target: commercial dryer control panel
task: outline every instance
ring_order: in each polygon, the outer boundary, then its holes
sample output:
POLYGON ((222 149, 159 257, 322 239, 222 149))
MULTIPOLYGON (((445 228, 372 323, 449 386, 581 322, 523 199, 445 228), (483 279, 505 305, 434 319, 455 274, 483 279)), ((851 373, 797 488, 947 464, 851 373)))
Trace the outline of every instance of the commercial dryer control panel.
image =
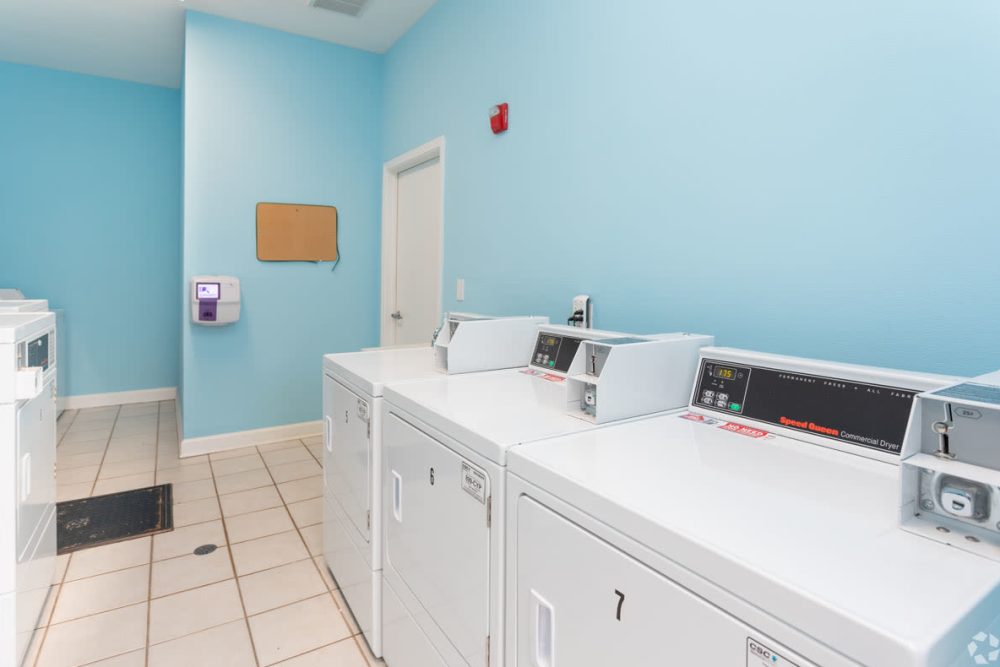
POLYGON ((824 438, 896 455, 900 454, 907 421, 916 391, 902 387, 848 380, 843 378, 758 365, 744 364, 707 357, 702 359, 694 392, 691 397, 692 406, 731 416, 738 416, 766 424, 802 431, 824 438))
POLYGON ((562 334, 543 330, 539 332, 529 365, 540 370, 555 371, 565 373, 569 370, 583 338, 576 335, 562 334))

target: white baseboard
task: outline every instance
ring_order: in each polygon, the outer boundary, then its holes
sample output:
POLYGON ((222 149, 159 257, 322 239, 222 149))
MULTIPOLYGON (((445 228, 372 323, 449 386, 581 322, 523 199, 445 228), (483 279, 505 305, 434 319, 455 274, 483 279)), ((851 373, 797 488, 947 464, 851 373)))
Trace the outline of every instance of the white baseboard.
POLYGON ((76 409, 82 409, 117 405, 159 401, 175 399, 177 394, 176 387, 159 388, 130 391, 69 396, 59 397, 58 402, 61 410, 76 409))
POLYGON ((251 430, 200 437, 183 439, 180 446, 180 458, 219 452, 254 445, 304 438, 322 434, 322 420, 317 420, 251 430))

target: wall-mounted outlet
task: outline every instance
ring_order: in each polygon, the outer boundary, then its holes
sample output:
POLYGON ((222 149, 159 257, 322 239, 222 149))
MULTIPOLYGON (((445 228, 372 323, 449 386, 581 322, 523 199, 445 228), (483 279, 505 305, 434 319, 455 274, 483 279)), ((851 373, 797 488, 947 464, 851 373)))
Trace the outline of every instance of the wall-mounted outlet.
POLYGON ((458 278, 456 282, 456 300, 460 302, 465 300, 465 285, 464 278, 458 278))
POLYGON ((593 304, 589 295, 577 295, 572 302, 571 314, 566 323, 581 328, 593 328, 593 304))

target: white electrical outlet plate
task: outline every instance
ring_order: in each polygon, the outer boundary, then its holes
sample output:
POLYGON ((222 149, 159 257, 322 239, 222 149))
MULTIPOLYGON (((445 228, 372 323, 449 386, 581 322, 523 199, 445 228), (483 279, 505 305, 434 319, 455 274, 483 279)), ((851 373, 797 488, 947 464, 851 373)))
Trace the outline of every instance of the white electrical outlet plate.
POLYGON ((464 278, 458 278, 456 282, 456 301, 464 301, 465 295, 465 285, 464 278))

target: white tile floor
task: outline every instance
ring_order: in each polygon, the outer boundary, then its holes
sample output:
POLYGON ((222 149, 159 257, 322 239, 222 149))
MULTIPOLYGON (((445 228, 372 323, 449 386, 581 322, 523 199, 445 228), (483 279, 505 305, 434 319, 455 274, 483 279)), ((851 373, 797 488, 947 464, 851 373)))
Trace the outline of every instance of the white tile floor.
POLYGON ((169 482, 174 485, 174 531, 60 556, 57 577, 25 663, 26 667, 66 667, 89 665, 104 667, 164 666, 261 667, 278 664, 290 667, 365 667, 383 664, 372 658, 321 558, 322 485, 320 439, 287 441, 180 460, 174 402, 168 401, 65 412, 60 419, 57 455, 59 500, 67 500, 169 482), (220 547, 208 556, 193 555, 195 547, 210 543, 220 547))

